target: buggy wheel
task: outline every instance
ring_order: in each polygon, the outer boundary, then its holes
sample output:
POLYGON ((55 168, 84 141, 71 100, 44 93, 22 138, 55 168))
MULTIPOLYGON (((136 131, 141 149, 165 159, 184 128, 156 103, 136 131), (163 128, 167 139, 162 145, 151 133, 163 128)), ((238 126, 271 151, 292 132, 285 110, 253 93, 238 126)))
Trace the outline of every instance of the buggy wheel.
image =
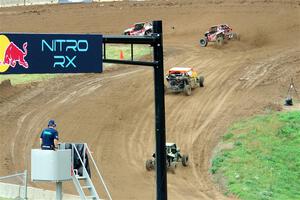
POLYGON ((204 87, 204 77, 203 76, 199 76, 199 85, 200 87, 204 87))
POLYGON ((183 155, 181 159, 182 159, 182 164, 184 167, 188 166, 188 155, 183 155))
POLYGON ((219 36, 216 40, 217 45, 222 46, 224 43, 224 38, 221 36, 219 36))
POLYGON ((130 35, 130 33, 129 32, 125 32, 124 35, 130 35))
POLYGON ((145 36, 150 36, 152 32, 150 31, 152 30, 148 30, 145 32, 145 36))
POLYGON ((191 88, 192 87, 188 84, 185 84, 184 89, 185 94, 188 96, 190 96, 192 91, 191 88))
POLYGON ((154 164, 152 160, 147 160, 146 163, 146 170, 149 171, 153 169, 154 169, 154 164))
POLYGON ((201 38, 200 41, 200 46, 202 47, 206 47, 208 42, 206 38, 201 38))

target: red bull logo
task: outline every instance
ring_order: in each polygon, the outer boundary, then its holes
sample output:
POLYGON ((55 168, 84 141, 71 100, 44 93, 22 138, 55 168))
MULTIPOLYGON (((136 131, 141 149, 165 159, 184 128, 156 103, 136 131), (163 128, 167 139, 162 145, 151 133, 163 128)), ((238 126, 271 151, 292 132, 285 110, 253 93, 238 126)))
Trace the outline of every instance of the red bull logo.
POLYGON ((27 55, 27 42, 24 42, 21 49, 13 42, 10 41, 7 36, 3 35, 0 35, 0 73, 3 72, 7 71, 9 67, 16 67, 17 64, 27 69, 29 66, 25 59, 25 58, 27 55))

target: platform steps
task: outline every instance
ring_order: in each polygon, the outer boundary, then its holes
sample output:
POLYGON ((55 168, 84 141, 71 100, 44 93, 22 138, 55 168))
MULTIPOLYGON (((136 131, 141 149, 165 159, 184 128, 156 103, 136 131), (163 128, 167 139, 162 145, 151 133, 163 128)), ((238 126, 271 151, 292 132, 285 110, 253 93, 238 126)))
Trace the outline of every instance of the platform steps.
POLYGON ((83 172, 83 176, 80 176, 76 174, 76 170, 73 170, 74 174, 72 177, 73 181, 77 191, 79 194, 81 199, 84 200, 100 200, 99 196, 88 174, 84 172, 85 170, 83 172))
MULTIPOLYGON (((100 200, 100 198, 97 192, 88 172, 82 160, 79 155, 79 153, 75 145, 73 143, 72 146, 73 153, 78 155, 82 164, 82 176, 77 173, 79 172, 75 169, 73 169, 73 173, 72 178, 77 191, 79 194, 81 199, 84 200, 100 200)), ((85 150, 90 159, 94 165, 96 169, 97 173, 106 192, 107 196, 109 200, 112 200, 111 196, 106 185, 105 185, 104 181, 94 160, 87 145, 85 143, 85 150)))

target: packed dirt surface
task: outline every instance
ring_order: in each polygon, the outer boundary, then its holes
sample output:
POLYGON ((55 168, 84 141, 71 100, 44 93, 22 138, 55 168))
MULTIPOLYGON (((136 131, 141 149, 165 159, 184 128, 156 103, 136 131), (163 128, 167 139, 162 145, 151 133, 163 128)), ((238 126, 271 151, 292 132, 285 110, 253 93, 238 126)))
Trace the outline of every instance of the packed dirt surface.
MULTIPOLYGON (((142 21, 159 19, 163 20, 165 61, 165 70, 174 66, 191 66, 205 76, 205 87, 192 90, 192 96, 187 97, 183 94, 166 94, 166 125, 167 141, 177 143, 183 153, 188 153, 190 157, 190 165, 186 168, 179 166, 174 174, 168 172, 168 195, 171 200, 196 199, 234 199, 236 198, 223 196, 222 185, 214 183, 209 172, 210 163, 215 148, 228 127, 233 122, 257 114, 265 113, 283 104, 291 78, 294 78, 295 87, 300 86, 300 1, 292 0, 187 0, 167 1, 126 2, 24 7, 0 9, 0 32, 69 33, 90 33, 119 34, 132 23, 142 21), (227 23, 232 26, 233 30, 241 34, 241 41, 230 42, 219 48, 212 44, 205 48, 200 47, 199 40, 212 24, 227 23)), ((146 171, 144 162, 150 158, 154 150, 155 139, 154 130, 154 108, 153 69, 146 67, 116 66, 114 70, 107 70, 102 74, 80 75, 57 79, 31 85, 19 91, 18 86, 5 86, 5 90, 0 90, 0 129, 2 145, 0 145, 0 177, 30 167, 30 149, 39 147, 38 140, 40 131, 46 126, 48 119, 56 119, 61 141, 67 142, 87 142, 91 148, 114 199, 129 200, 155 199, 155 173, 146 171), (8 87, 13 92, 7 96, 8 87)), ((71 185, 66 184, 65 192, 77 194, 71 185)), ((53 185, 34 183, 35 186, 54 189, 53 185)))

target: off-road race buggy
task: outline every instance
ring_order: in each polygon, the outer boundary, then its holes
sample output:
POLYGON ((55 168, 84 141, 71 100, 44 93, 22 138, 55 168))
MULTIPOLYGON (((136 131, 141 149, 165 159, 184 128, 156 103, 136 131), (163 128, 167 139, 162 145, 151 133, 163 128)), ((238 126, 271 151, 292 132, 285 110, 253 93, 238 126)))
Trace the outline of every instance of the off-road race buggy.
POLYGON ((206 32, 205 32, 204 36, 205 37, 200 39, 200 46, 202 47, 206 47, 209 41, 210 42, 214 42, 218 45, 223 45, 224 41, 233 40, 239 40, 240 38, 238 34, 231 31, 233 29, 226 24, 219 24, 221 25, 217 25, 210 27, 210 29, 206 32))
POLYGON ((136 23, 129 28, 123 31, 124 35, 143 36, 151 35, 153 32, 153 27, 152 23, 148 22, 139 22, 141 23, 136 23))
MULTIPOLYGON (((180 153, 180 149, 178 148, 177 147, 175 143, 166 143, 166 147, 165 145, 166 151, 166 155, 167 157, 166 162, 167 168, 173 170, 177 167, 177 163, 181 162, 184 167, 188 166, 188 155, 181 155, 180 153)), ((152 157, 153 158, 146 161, 146 170, 150 171, 151 170, 155 169, 156 162, 155 159, 155 153, 153 153, 152 157)))
POLYGON ((202 76, 198 76, 197 72, 192 68, 190 67, 174 67, 169 70, 167 76, 166 74, 166 79, 168 83, 168 84, 165 88, 165 92, 169 91, 174 92, 185 92, 186 95, 189 96, 191 95, 193 89, 197 87, 204 87, 204 77, 202 76))

